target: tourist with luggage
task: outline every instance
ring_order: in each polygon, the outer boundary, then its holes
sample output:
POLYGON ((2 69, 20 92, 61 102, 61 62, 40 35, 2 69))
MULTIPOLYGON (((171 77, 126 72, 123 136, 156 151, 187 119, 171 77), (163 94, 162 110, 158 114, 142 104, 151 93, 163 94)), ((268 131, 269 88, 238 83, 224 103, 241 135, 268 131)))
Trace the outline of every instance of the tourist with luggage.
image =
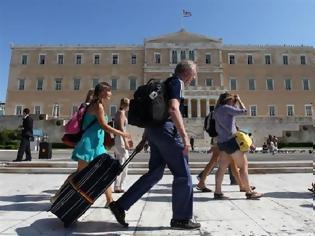
POLYGON ((168 106, 169 118, 159 125, 146 128, 147 136, 150 148, 150 152, 149 169, 147 173, 142 176, 116 201, 112 202, 109 206, 117 221, 122 225, 126 227, 129 225, 125 222, 125 212, 134 204, 160 180, 163 176, 166 164, 174 177, 172 185, 172 204, 173 214, 170 224, 171 228, 178 229, 196 229, 200 228, 200 224, 192 221, 193 211, 193 192, 191 175, 188 163, 188 155, 190 147, 189 137, 185 129, 180 107, 184 105, 183 92, 184 85, 189 85, 196 75, 196 64, 191 61, 183 61, 176 65, 174 76, 166 80, 165 83, 168 101, 168 106))
MULTIPOLYGON (((120 130, 114 128, 108 125, 108 120, 107 111, 112 93, 111 91, 111 87, 107 82, 102 82, 97 84, 94 90, 93 97, 88 107, 85 115, 82 122, 83 129, 88 126, 94 122, 83 134, 81 139, 76 145, 73 151, 72 155, 72 159, 78 162, 78 166, 77 171, 79 171, 86 167, 86 166, 98 156, 104 153, 108 153, 104 146, 104 130, 110 133, 126 138, 130 138, 129 134, 120 130)), ((110 186, 105 192, 107 204, 109 204, 112 200, 112 191, 110 186)))
POLYGON ((214 195, 214 199, 223 199, 227 198, 222 194, 221 187, 225 171, 228 166, 231 162, 232 158, 239 169, 241 179, 247 199, 257 199, 263 196, 261 193, 254 192, 251 188, 249 184, 248 173, 248 163, 247 158, 244 152, 240 151, 239 145, 236 141, 235 135, 237 132, 235 121, 235 116, 239 115, 246 114, 247 111, 243 103, 238 95, 234 95, 226 92, 220 95, 215 108, 214 113, 215 120, 216 124, 216 130, 218 134, 218 146, 220 150, 220 156, 219 167, 216 173, 215 179, 216 183, 214 195))

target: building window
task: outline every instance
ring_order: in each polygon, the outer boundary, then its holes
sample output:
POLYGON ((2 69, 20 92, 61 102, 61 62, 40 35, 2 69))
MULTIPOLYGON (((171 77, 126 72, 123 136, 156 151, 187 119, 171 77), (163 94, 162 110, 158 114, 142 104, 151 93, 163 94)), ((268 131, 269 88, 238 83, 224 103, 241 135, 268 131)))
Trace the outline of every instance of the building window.
POLYGON ((284 80, 285 84, 285 89, 288 90, 292 90, 292 84, 291 79, 286 79, 284 80))
POLYGON ((18 90, 25 90, 25 79, 19 79, 18 82, 18 90))
POLYGON ((62 88, 62 79, 58 78, 59 79, 55 79, 55 90, 61 90, 62 88))
POLYGON ((194 50, 190 50, 189 53, 189 60, 194 61, 195 61, 195 54, 194 50))
POLYGON ((99 83, 99 79, 92 79, 92 88, 94 89, 97 84, 99 83))
POLYGON ((57 103, 53 105, 52 115, 55 119, 56 118, 60 116, 60 110, 59 103, 58 105, 57 103))
POLYGON ((196 86, 196 79, 192 79, 189 86, 196 86))
POLYGON ((93 64, 100 64, 100 55, 99 54, 95 54, 93 60, 93 64))
POLYGON ((15 115, 22 115, 22 113, 23 107, 19 105, 17 107, 16 105, 15 115))
POLYGON ((0 102, 0 116, 4 116, 5 114, 5 107, 4 103, 1 104, 0 102))
POLYGON ((303 90, 310 90, 310 83, 309 79, 303 79, 302 82, 303 86, 303 90))
POLYGON ((251 55, 247 55, 247 64, 253 64, 253 56, 251 55))
POLYGON ((274 84, 273 79, 267 79, 266 82, 267 90, 274 90, 274 84))
POLYGON ((270 105, 269 107, 268 105, 268 112, 270 117, 274 117, 276 114, 276 110, 274 105, 270 105))
POLYGON ((211 54, 206 54, 205 63, 207 64, 211 64, 211 54))
POLYGON ((250 116, 257 116, 257 106, 255 105, 251 105, 250 108, 250 116))
POLYGON ((185 60, 186 58, 186 51, 185 50, 181 50, 180 55, 181 60, 185 60))
POLYGON ((255 79, 249 79, 248 83, 249 82, 248 86, 249 84, 249 90, 256 90, 256 83, 255 79))
POLYGON ((34 114, 36 115, 40 115, 41 113, 41 106, 37 105, 38 106, 34 106, 34 114))
POLYGON ((265 55, 265 64, 269 65, 270 63, 271 65, 271 55, 265 55))
POLYGON ((205 85, 208 87, 213 87, 214 86, 213 81, 213 79, 206 79, 205 81, 205 85))
POLYGON ((36 87, 37 91, 42 91, 43 89, 43 79, 37 79, 36 87))
POLYGON ((112 54, 112 64, 118 64, 119 62, 119 58, 118 54, 112 54))
POLYGON ((161 58, 160 53, 154 53, 154 58, 155 64, 160 64, 161 62, 161 58))
POLYGON ((136 78, 129 78, 129 88, 131 91, 135 91, 137 86, 136 78))
POLYGON ((135 54, 132 54, 131 57, 131 64, 136 64, 137 62, 137 58, 135 54))
POLYGON ((305 55, 301 55, 300 57, 300 61, 301 65, 305 65, 306 63, 306 56, 305 55))
POLYGON ((313 115, 312 105, 310 104, 308 104, 304 106, 305 108, 305 116, 312 117, 313 115))
POLYGON ((288 55, 283 55, 283 63, 284 65, 288 65, 288 55))
POLYGON ((39 57, 39 64, 43 64, 41 65, 45 64, 45 61, 46 55, 42 54, 40 54, 39 57))
POLYGON ((237 90, 237 80, 235 79, 230 79, 230 90, 237 90))
POLYGON ((21 64, 26 65, 24 64, 28 64, 28 56, 26 55, 22 55, 21 58, 21 64))
POLYGON ((112 78, 111 81, 112 90, 117 90, 118 88, 118 79, 116 78, 112 78))
POLYGON ((72 108, 71 113, 72 117, 79 109, 77 105, 73 105, 72 108))
POLYGON ((235 64, 235 55, 231 54, 229 56, 229 64, 235 64))
POLYGON ((177 64, 178 63, 177 58, 177 51, 176 50, 172 50, 172 64, 177 64))
POLYGON ((75 78, 73 81, 73 89, 76 90, 80 90, 80 79, 79 78, 75 78))
POLYGON ((294 116, 294 105, 287 105, 287 116, 294 116))
POLYGON ((75 64, 82 64, 82 55, 81 54, 77 54, 75 57, 75 64))
POLYGON ((62 54, 58 54, 57 57, 57 63, 60 64, 64 64, 64 55, 62 54))
POLYGON ((112 119, 114 118, 117 111, 117 106, 115 105, 111 105, 110 108, 110 115, 112 119))

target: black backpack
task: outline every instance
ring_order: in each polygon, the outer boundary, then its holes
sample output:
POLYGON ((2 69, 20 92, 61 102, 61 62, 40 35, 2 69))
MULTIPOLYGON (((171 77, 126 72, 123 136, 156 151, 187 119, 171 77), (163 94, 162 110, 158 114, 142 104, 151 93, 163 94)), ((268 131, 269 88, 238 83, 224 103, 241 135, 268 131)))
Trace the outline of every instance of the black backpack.
POLYGON ((204 124, 204 129, 208 134, 211 137, 216 137, 218 135, 215 128, 215 121, 213 112, 211 112, 205 117, 204 124))
POLYGON ((168 102, 167 95, 166 86, 165 82, 161 82, 157 80, 151 79, 144 85, 138 87, 134 94, 134 98, 130 100, 129 110, 128 115, 128 123, 132 125, 144 128, 157 126, 163 124, 167 120, 169 116, 168 111, 168 102))

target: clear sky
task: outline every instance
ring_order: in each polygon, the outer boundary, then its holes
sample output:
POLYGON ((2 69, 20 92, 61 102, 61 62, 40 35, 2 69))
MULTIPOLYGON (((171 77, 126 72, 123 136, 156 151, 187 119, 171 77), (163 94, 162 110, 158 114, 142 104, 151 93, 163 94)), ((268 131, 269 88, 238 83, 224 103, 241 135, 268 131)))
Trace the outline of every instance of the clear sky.
POLYGON ((0 100, 5 102, 10 59, 10 43, 21 44, 143 44, 144 39, 178 31, 183 26, 187 31, 215 38, 222 38, 225 44, 287 44, 315 46, 315 0, 0 0, 0 100), (181 17, 183 9, 192 13, 191 17, 181 17))

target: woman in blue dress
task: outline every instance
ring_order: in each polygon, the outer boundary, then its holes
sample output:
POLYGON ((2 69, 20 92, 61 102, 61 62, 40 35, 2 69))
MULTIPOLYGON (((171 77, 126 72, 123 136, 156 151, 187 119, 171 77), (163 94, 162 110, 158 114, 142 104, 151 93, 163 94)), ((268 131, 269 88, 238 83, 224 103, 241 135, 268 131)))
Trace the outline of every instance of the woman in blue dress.
MULTIPOLYGON (((92 100, 88 108, 83 120, 83 128, 88 127, 87 129, 83 134, 81 140, 77 144, 74 149, 72 155, 72 159, 78 162, 78 167, 77 171, 81 170, 87 166, 89 162, 93 161, 96 157, 107 152, 104 146, 104 130, 117 136, 121 136, 124 138, 131 139, 130 135, 126 132, 116 129, 108 125, 108 118, 106 112, 112 94, 111 90, 111 86, 106 82, 102 82, 97 84, 95 88, 92 100), (87 126, 93 122, 92 126, 89 127, 87 126)), ((112 201, 112 190, 110 186, 105 192, 106 197, 107 205, 112 201)))

